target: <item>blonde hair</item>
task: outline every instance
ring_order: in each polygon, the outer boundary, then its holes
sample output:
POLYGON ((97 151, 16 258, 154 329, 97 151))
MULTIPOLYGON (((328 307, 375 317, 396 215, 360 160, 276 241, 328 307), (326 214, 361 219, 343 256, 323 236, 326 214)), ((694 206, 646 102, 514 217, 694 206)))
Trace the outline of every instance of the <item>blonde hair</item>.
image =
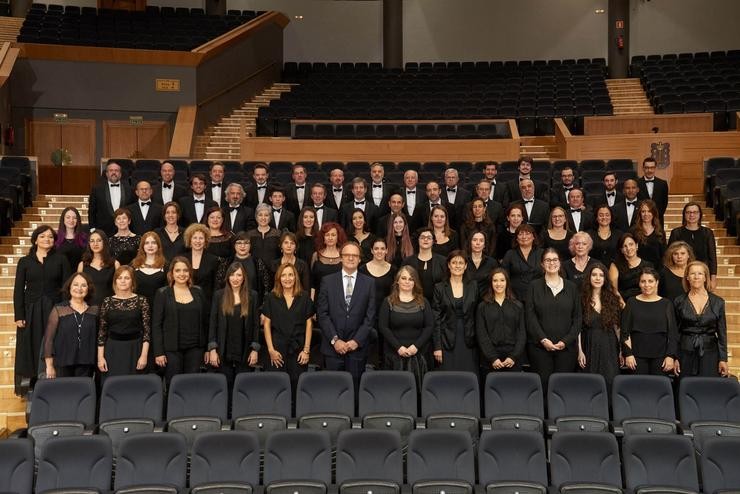
POLYGON ((157 245, 157 251, 155 254, 155 259, 153 264, 151 267, 156 268, 160 268, 164 267, 166 263, 161 242, 159 235, 152 231, 142 234, 136 257, 130 264, 134 269, 137 269, 144 265, 146 261, 146 254, 144 251, 144 247, 145 241, 149 238, 153 238, 157 245))
POLYGON ((700 261, 693 261, 688 263, 682 280, 682 284, 685 291, 688 292, 690 288, 688 278, 690 269, 695 266, 701 267, 704 273, 705 277, 704 283, 704 287, 707 291, 709 290, 710 274, 708 266, 704 262, 700 261))
POLYGON ((198 232, 204 233, 205 241, 204 250, 207 248, 210 240, 210 234, 209 230, 205 225, 198 223, 193 223, 186 228, 184 234, 184 241, 186 248, 191 248, 191 240, 194 234, 198 232))
POLYGON ((298 297, 302 293, 303 289, 301 283, 300 276, 297 269, 293 264, 287 263, 280 265, 277 270, 275 276, 274 289, 273 287, 272 293, 279 298, 284 298, 283 288, 280 279, 283 272, 287 269, 291 269, 294 273, 295 281, 293 292, 293 298, 298 297))

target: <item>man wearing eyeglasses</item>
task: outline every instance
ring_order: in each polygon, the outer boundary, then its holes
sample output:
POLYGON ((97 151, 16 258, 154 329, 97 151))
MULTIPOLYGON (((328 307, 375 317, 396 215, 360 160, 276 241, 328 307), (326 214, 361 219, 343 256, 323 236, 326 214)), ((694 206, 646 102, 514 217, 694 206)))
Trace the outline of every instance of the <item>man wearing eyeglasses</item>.
POLYGON ((356 392, 367 360, 370 333, 376 310, 374 280, 368 276, 358 272, 361 252, 359 246, 354 243, 346 243, 340 251, 342 268, 339 272, 325 276, 322 280, 317 300, 317 318, 322 334, 321 351, 325 358, 325 369, 348 371, 352 375, 356 392))

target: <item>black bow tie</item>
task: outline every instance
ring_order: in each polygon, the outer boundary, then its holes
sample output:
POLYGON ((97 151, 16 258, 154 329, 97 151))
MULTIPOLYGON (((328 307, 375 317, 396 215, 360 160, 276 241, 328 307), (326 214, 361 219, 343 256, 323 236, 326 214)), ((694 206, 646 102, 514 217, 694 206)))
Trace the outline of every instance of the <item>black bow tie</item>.
POLYGON ((141 204, 141 207, 148 206, 152 205, 151 204, 151 201, 147 202, 143 202, 139 204, 141 204))
POLYGON ((448 187, 447 189, 447 193, 448 192, 456 193, 456 188, 452 188, 448 187))
POLYGON ((607 192, 607 197, 615 197, 615 192, 607 192))
POLYGON ((341 193, 343 189, 341 188, 333 188, 333 192, 339 192, 341 193))
POLYGON ((384 186, 381 184, 373 184, 373 188, 381 188, 384 186))
POLYGON ((365 205, 365 201, 356 201, 353 203, 357 206, 365 205))
POLYGON ((295 188, 298 189, 304 189, 305 187, 305 185, 296 185, 295 188))
POLYGON ((281 213, 282 209, 278 209, 274 208, 272 209, 273 213, 281 213))
POLYGON ((408 190, 407 189, 406 194, 415 194, 416 191, 414 190, 408 190))
POLYGON ((650 179, 645 178, 644 181, 647 182, 654 182, 655 179, 654 178, 650 179))
POLYGON ((563 186, 565 190, 569 190, 568 191, 572 189, 573 188, 572 184, 571 186, 563 186))
POLYGON ((240 207, 241 206, 230 206, 229 208, 229 212, 231 212, 238 211, 240 207))
POLYGON ((267 186, 265 185, 258 185, 257 188, 257 190, 266 189, 267 186))
POLYGON ((170 189, 172 188, 172 184, 170 184, 162 183, 162 187, 165 188, 170 189))
POLYGON ((110 185, 110 187, 120 187, 120 184, 118 183, 112 183, 108 185, 110 185))
POLYGON ((324 208, 324 207, 323 203, 322 205, 314 205, 314 209, 317 210, 319 210, 324 208))
POLYGON ((220 183, 213 183, 211 186, 213 188, 220 187, 223 185, 220 183))
POLYGON ((194 204, 199 204, 197 203, 204 204, 205 204, 205 200, 203 199, 194 199, 194 204))
POLYGON ((572 213, 580 213, 583 211, 580 209, 571 208, 570 211, 572 213))
POLYGON ((627 206, 635 206, 636 201, 627 201, 627 206))
POLYGON ((534 199, 529 199, 531 200, 524 200, 524 202, 525 204, 530 203, 532 203, 533 205, 534 199))

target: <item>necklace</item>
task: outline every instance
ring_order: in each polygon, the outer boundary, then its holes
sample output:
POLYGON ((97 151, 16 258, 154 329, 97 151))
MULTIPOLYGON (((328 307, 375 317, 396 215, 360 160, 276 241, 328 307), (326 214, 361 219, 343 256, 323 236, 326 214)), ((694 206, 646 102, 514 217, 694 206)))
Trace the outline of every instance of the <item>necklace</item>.
POLYGON ((85 314, 84 310, 80 315, 80 317, 78 320, 78 313, 73 307, 73 313, 77 327, 77 337, 78 347, 82 346, 81 345, 81 341, 82 325, 84 321, 85 314))

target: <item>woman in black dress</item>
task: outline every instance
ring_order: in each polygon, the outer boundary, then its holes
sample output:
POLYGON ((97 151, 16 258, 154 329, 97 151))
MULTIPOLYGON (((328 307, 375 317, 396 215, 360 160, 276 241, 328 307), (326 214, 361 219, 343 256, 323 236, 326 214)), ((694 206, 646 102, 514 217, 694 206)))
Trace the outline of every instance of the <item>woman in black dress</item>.
POLYGON ((120 208, 114 212, 114 220, 117 231, 113 236, 109 238, 109 244, 111 255, 122 265, 127 265, 132 261, 137 252, 140 240, 140 236, 130 231, 131 215, 130 211, 126 208, 120 208))
POLYGON ((666 240, 664 231, 659 218, 657 207, 652 200, 647 199, 640 202, 638 211, 639 215, 637 222, 632 229, 632 231, 638 244, 638 256, 651 263, 652 266, 660 266, 662 262, 664 253, 666 248, 666 240))
POLYGON ((297 256, 305 261, 309 266, 314 252, 314 238, 318 230, 318 223, 316 220, 316 212, 312 207, 306 206, 300 211, 297 223, 298 227, 296 233, 298 244, 297 256))
POLYGON ((498 267, 498 263, 495 258, 487 255, 487 238, 483 232, 473 232, 466 245, 467 251, 467 261, 466 278, 475 281, 478 285, 478 292, 481 297, 488 292, 490 288, 490 277, 492 270, 498 267))
POLYGON ((70 275, 70 269, 66 257, 54 252, 55 234, 49 225, 41 225, 34 230, 31 236, 31 247, 28 254, 19 260, 16 269, 13 298, 14 306, 14 317, 16 326, 15 393, 22 396, 29 386, 33 387, 40 370, 39 363, 43 336, 47 326, 48 316, 54 304, 61 302, 61 288, 70 275))
POLYGON ((653 268, 652 263, 642 259, 638 255, 637 241, 632 233, 624 233, 618 243, 618 252, 615 260, 609 268, 609 277, 611 286, 620 297, 620 304, 623 308, 626 301, 630 298, 640 293, 639 278, 643 269, 648 267, 653 268))
POLYGON ((432 305, 434 313, 435 325, 433 335, 433 355, 442 370, 448 370, 478 372, 478 352, 475 330, 475 318, 478 301, 478 285, 476 281, 464 279, 467 264, 464 252, 460 250, 454 250, 447 257, 447 266, 450 278, 435 285, 432 305))
POLYGON ((436 205, 431 208, 428 226, 432 231, 434 235, 434 242, 433 249, 434 253, 442 256, 446 258, 449 253, 454 250, 459 248, 459 240, 457 232, 449 226, 449 216, 446 207, 442 205, 436 205))
POLYGON ((574 283, 562 278, 560 274, 561 261, 556 250, 549 248, 542 253, 542 267, 544 271, 544 277, 533 280, 529 285, 525 306, 527 314, 528 354, 532 370, 540 375, 544 389, 546 391, 550 375, 557 372, 573 372, 576 368, 578 353, 577 338, 582 326, 581 298, 574 283))
POLYGON ((75 267, 79 264, 83 252, 87 244, 87 233, 83 230, 81 216, 78 210, 73 207, 66 207, 62 212, 60 216, 57 232, 57 238, 55 242, 55 248, 56 252, 66 256, 70 267, 75 267))
POLYGON ((550 213, 547 228, 543 229, 540 235, 540 244, 543 249, 550 248, 554 248, 558 253, 563 263, 571 257, 569 249, 570 242, 573 232, 568 229, 565 210, 559 206, 555 206, 550 213))
POLYGON ((220 207, 216 206, 210 208, 206 213, 206 220, 209 233, 209 239, 207 251, 212 254, 220 258, 225 262, 231 255, 233 239, 234 235, 225 225, 224 218, 224 214, 220 207))
POLYGON ((62 289, 66 301, 54 306, 50 314, 45 333, 44 352, 47 378, 52 379, 59 377, 92 377, 95 366, 95 345, 98 317, 98 307, 90 304, 94 290, 94 286, 88 276, 83 273, 76 273, 69 278, 62 289))
POLYGON ((185 245, 189 250, 188 254, 185 256, 188 260, 192 269, 193 279, 193 284, 199 286, 203 291, 206 300, 210 301, 216 289, 222 286, 222 282, 224 270, 223 265, 225 264, 218 257, 208 252, 209 234, 208 228, 201 224, 192 224, 186 228, 184 235, 185 245))
POLYGON ((208 342, 209 364, 227 377, 230 396, 236 375, 257 365, 260 348, 259 339, 259 313, 257 303, 257 293, 250 289, 246 271, 241 263, 235 261, 227 268, 225 288, 216 291, 211 306, 208 342))
POLYGON ((173 376, 182 373, 198 373, 202 365, 207 364, 209 356, 206 350, 210 306, 201 288, 193 285, 192 269, 187 258, 179 256, 172 260, 168 273, 168 286, 159 289, 155 297, 152 325, 152 350, 155 356, 155 364, 165 370, 165 377, 168 385, 173 376))
POLYGON ((626 367, 637 374, 663 375, 676 372, 675 361, 678 357, 679 339, 674 307, 671 301, 658 295, 659 275, 653 268, 645 268, 640 272, 639 283, 641 292, 627 301, 622 314, 620 339, 626 367))
POLYGON ((521 224, 517 229, 514 247, 506 253, 502 261, 501 265, 509 274, 512 289, 517 299, 526 304, 529 284, 534 280, 542 277, 542 259, 543 251, 536 243, 536 236, 534 228, 530 225, 526 224, 521 224))
POLYGON ((572 256, 566 261, 562 261, 562 264, 566 279, 574 282, 580 291, 582 283, 585 278, 586 271, 598 261, 590 257, 589 253, 592 249, 593 243, 592 239, 589 234, 582 232, 576 232, 571 238, 569 244, 569 250, 572 256))
POLYGON ((153 306, 154 297, 158 289, 167 285, 166 272, 166 262, 161 244, 160 237, 154 232, 146 232, 142 236, 138 252, 136 258, 132 261, 131 266, 135 270, 134 279, 137 294, 146 297, 150 307, 153 306))
POLYGON ((256 260, 259 259, 263 262, 265 266, 269 267, 274 259, 279 258, 279 243, 281 232, 275 228, 270 226, 270 221, 272 217, 272 209, 269 205, 262 203, 256 207, 255 215, 257 227, 247 232, 251 243, 251 254, 256 260))
POLYGON ((108 239, 105 233, 101 230, 97 230, 88 236, 88 245, 82 256, 81 261, 77 267, 77 272, 82 272, 89 276, 95 288, 91 304, 99 306, 106 297, 112 295, 113 291, 112 285, 114 272, 121 264, 111 255, 108 244, 108 239))
POLYGON ((419 386, 428 367, 427 356, 434 325, 434 314, 428 301, 424 298, 417 273, 409 266, 402 266, 397 273, 390 294, 382 299, 378 320, 379 330, 384 340, 384 368, 391 370, 407 370, 414 373, 419 386))
POLYGON ((682 226, 672 230, 668 242, 669 246, 676 241, 683 241, 692 247, 696 259, 703 262, 708 265, 710 273, 709 291, 713 291, 716 287, 717 283, 717 257, 715 236, 711 229, 701 225, 703 214, 701 204, 692 201, 685 204, 682 214, 682 226))
POLYGON ((402 264, 413 267, 419 276, 422 289, 425 298, 430 301, 433 300, 435 285, 447 278, 446 258, 433 252, 434 235, 431 228, 426 227, 419 230, 417 238, 418 244, 418 253, 405 258, 402 264))
POLYGON ((497 260, 502 260, 507 252, 514 248, 517 228, 524 223, 525 213, 525 209, 523 204, 513 204, 507 209, 506 220, 506 226, 503 231, 497 233, 496 252, 495 256, 497 260))
POLYGON ((311 264, 311 299, 315 301, 315 295, 319 290, 321 281, 323 277, 341 270, 341 261, 340 250, 347 240, 346 234, 343 229, 338 223, 330 222, 325 222, 316 234, 315 241, 315 250, 311 264))
POLYGON ((659 294, 673 301, 679 296, 686 293, 686 289, 684 286, 684 281, 688 264, 696 260, 694 256, 693 250, 690 245, 683 241, 677 241, 672 243, 668 246, 664 255, 663 264, 660 274, 659 294))
POLYGON ((611 226, 612 216, 611 209, 605 204, 597 207, 595 212, 596 222, 595 229, 589 232, 593 242, 593 247, 590 255, 595 259, 601 262, 606 266, 611 266, 615 259, 618 251, 618 243, 623 233, 611 226))
POLYGON ((295 234, 286 231, 281 235, 280 244, 281 256, 273 261, 270 267, 270 273, 271 283, 269 289, 272 291, 275 275, 282 264, 290 264, 295 266, 300 278, 301 286, 310 286, 310 270, 307 264, 301 259, 296 256, 297 242, 295 234))
POLYGON ((485 237, 486 255, 490 255, 495 252, 496 242, 496 228, 492 221, 487 214, 485 202, 479 198, 475 198, 467 205, 464 222, 460 227, 460 235, 461 245, 466 248, 470 243, 472 235, 477 232, 481 232, 485 237))
POLYGON ((267 370, 275 371, 282 370, 288 373, 294 391, 300 374, 306 371, 310 356, 312 329, 312 318, 315 312, 313 303, 308 292, 302 289, 299 275, 294 265, 282 264, 275 275, 275 288, 266 295, 262 308, 265 340, 271 365, 266 366, 267 370))
POLYGON ((709 291, 710 283, 710 268, 702 261, 694 261, 688 265, 685 280, 689 293, 680 296, 674 301, 680 338, 680 358, 676 363, 676 373, 685 376, 728 377, 729 371, 727 360, 728 355, 727 344, 727 327, 724 300, 709 291))
POLYGON ((361 209, 355 208, 352 213, 352 218, 351 222, 352 226, 352 231, 348 239, 356 242, 360 247, 362 255, 361 262, 362 263, 368 262, 372 257, 371 248, 375 236, 370 233, 370 227, 367 223, 365 212, 361 209))
POLYGON ((486 292, 476 310, 476 332, 478 345, 481 353, 481 367, 483 376, 492 371, 520 371, 526 340, 526 331, 524 307, 520 302, 516 300, 510 286, 508 274, 504 268, 495 268, 491 273, 489 280, 490 288, 486 292))
POLYGON ((362 273, 371 277, 375 283, 375 300, 376 304, 375 319, 372 326, 378 331, 377 352, 372 352, 372 345, 369 354, 369 360, 374 361, 375 357, 379 357, 377 363, 382 365, 384 361, 384 347, 383 334, 379 331, 378 320, 381 305, 384 299, 390 294, 394 281, 397 270, 396 267, 386 260, 387 249, 385 240, 379 237, 375 237, 371 249, 373 257, 370 261, 360 266, 358 270, 362 273))
POLYGON ((151 309, 148 299, 142 295, 137 295, 134 269, 128 266, 121 266, 115 271, 113 283, 115 293, 104 300, 100 308, 100 319, 97 340, 97 366, 102 378, 120 375, 128 375, 144 372, 148 365, 151 339, 151 309))
POLYGON ((242 231, 235 235, 233 244, 234 252, 228 264, 239 262, 244 267, 247 276, 246 278, 251 289, 257 292, 258 300, 257 305, 260 306, 264 295, 268 291, 272 282, 269 270, 260 259, 256 259, 251 256, 251 242, 250 238, 246 232, 242 231))
POLYGON ((160 238, 164 255, 167 262, 169 262, 176 257, 185 254, 186 250, 183 237, 184 229, 179 226, 181 211, 179 204, 175 202, 169 202, 164 205, 162 216, 163 216, 163 226, 154 230, 160 238))
POLYGON ((413 255, 414 251, 411 239, 407 217, 402 213, 394 213, 390 215, 389 223, 390 225, 386 238, 387 251, 386 256, 386 260, 391 263, 398 269, 406 258, 413 255))
POLYGON ((620 306, 618 297, 609 285, 606 267, 598 261, 587 269, 583 280, 581 301, 583 318, 583 324, 578 342, 578 364, 585 372, 601 374, 605 379, 609 387, 614 378, 620 371, 619 327, 620 323, 620 306))

